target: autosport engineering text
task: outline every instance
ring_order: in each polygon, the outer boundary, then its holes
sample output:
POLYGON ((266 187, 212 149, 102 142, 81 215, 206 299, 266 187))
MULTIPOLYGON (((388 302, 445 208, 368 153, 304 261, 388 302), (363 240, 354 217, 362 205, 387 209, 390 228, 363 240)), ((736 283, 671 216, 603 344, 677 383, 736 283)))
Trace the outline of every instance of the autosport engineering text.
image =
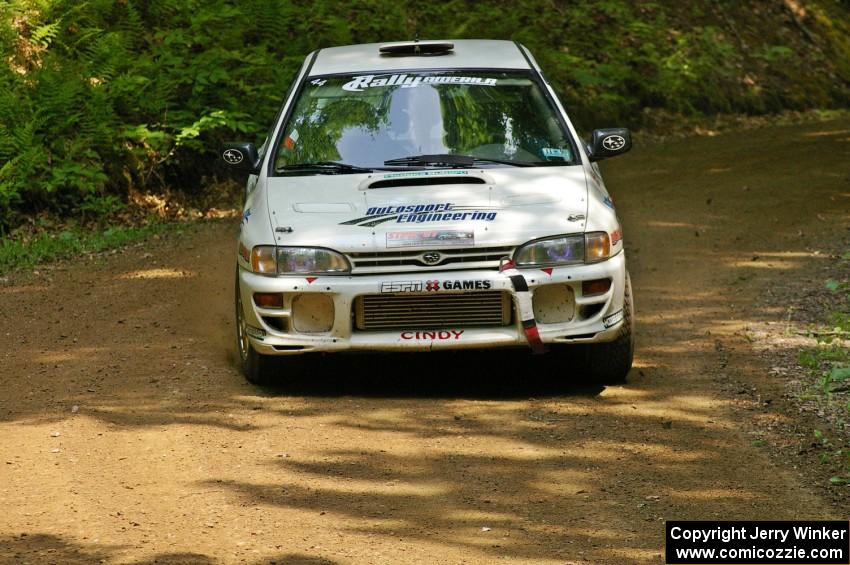
POLYGON ((457 207, 452 203, 441 203, 437 204, 423 204, 392 206, 374 207, 367 208, 366 217, 397 215, 396 223, 420 223, 442 221, 457 221, 474 220, 493 221, 497 216, 497 212, 488 211, 469 207, 457 207))
POLYGON ((457 206, 453 203, 428 203, 422 204, 372 207, 368 208, 364 216, 341 222, 340 225, 357 225, 363 227, 373 227, 388 222, 407 224, 413 223, 418 224, 434 222, 487 221, 492 221, 496 219, 498 212, 477 206, 457 206))

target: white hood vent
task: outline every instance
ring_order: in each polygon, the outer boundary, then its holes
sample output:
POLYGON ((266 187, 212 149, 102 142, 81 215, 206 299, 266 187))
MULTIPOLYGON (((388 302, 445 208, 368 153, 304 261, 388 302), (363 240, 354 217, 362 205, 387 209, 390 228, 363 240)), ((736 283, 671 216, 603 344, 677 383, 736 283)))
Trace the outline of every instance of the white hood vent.
POLYGON ((458 176, 434 176, 432 177, 424 177, 402 178, 383 179, 370 183, 367 188, 372 189, 399 187, 425 186, 442 185, 475 184, 487 184, 483 178, 475 176, 460 177, 458 176))

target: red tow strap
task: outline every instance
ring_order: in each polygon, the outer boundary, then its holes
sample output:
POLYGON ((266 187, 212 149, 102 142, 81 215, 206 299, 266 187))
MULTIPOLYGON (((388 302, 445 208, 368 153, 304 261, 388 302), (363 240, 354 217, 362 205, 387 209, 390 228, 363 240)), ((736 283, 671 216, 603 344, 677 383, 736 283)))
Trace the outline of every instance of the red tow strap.
POLYGON ((537 354, 546 353, 546 348, 541 339, 534 316, 531 295, 527 282, 522 274, 516 269, 514 263, 508 258, 504 258, 500 263, 500 273, 506 275, 510 280, 514 290, 516 307, 521 320, 526 338, 533 353, 537 354))

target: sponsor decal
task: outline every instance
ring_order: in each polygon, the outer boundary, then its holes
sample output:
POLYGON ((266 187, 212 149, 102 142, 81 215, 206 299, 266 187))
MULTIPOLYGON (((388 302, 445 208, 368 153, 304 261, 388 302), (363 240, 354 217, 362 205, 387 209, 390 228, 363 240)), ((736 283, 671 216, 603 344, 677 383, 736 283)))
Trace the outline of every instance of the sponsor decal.
POLYGON ((624 313, 622 309, 604 318, 603 319, 603 324, 605 328, 609 328, 615 325, 620 322, 623 318, 624 313))
POLYGON ((394 293, 417 292, 422 292, 424 288, 423 282, 419 281, 394 281, 390 282, 383 282, 381 286, 381 293, 394 293))
POLYGON ((602 142, 602 146, 607 150, 616 151, 622 148, 626 143, 624 137, 617 135, 610 135, 603 138, 602 142))
POLYGON ((245 333, 254 338, 259 340, 263 340, 266 334, 265 330, 248 325, 246 325, 245 329, 245 333))
POLYGON ((325 79, 315 79, 310 82, 311 85, 316 86, 323 86, 328 81, 325 79))
POLYGON ((453 330, 417 331, 402 331, 399 337, 403 340, 422 340, 439 341, 460 340, 465 330, 453 330))
POLYGON ((284 146, 289 150, 293 150, 299 138, 299 134, 297 130, 293 130, 284 140, 284 146))
POLYGON ((243 161, 244 157, 241 151, 231 148, 224 151, 222 155, 223 160, 227 163, 233 165, 237 164, 243 161))
POLYGON ((584 220, 587 217, 583 214, 570 214, 567 218, 568 221, 573 222, 584 220))
POLYGON ((482 86, 493 86, 497 85, 497 79, 491 78, 460 76, 442 76, 436 75, 411 77, 405 74, 394 74, 392 75, 364 75, 356 76, 342 86, 342 90, 357 92, 370 88, 393 86, 404 88, 413 88, 420 85, 443 84, 458 84, 482 86))
POLYGON ((611 245, 614 246, 618 244, 622 239, 622 230, 618 229, 611 233, 611 245))
POLYGON ((613 210, 615 209, 615 207, 613 201, 610 196, 604 196, 602 201, 604 205, 605 205, 613 210))
POLYGON ((389 206, 377 206, 368 208, 365 216, 344 222, 339 225, 358 225, 362 227, 373 227, 379 224, 391 221, 398 223, 420 223, 443 222, 472 221, 494 221, 498 213, 487 208, 463 206, 457 206, 452 203, 428 203, 420 204, 389 206))
POLYGON ((567 149, 555 148, 543 147, 542 152, 543 157, 547 158, 559 158, 565 160, 569 160, 571 156, 571 152, 567 149))
POLYGON ((389 173, 382 176, 380 180, 386 180, 404 178, 416 178, 434 176, 438 176, 442 177, 449 176, 460 176, 469 175, 469 171, 463 170, 445 170, 429 171, 410 171, 394 173, 389 173))
POLYGON ((475 279, 465 280, 448 280, 405 281, 389 281, 381 283, 381 293, 410 293, 452 291, 487 290, 492 289, 492 281, 475 279))
POLYGON ((408 231, 388 232, 386 235, 386 244, 387 248, 402 247, 445 246, 470 246, 474 245, 474 232, 468 231, 433 230, 431 231, 408 231))
POLYGON ((251 261, 250 251, 240 240, 239 245, 239 255, 245 262, 250 263, 251 261))
POLYGON ((252 214, 252 212, 250 208, 249 208, 244 211, 242 218, 241 224, 244 225, 248 222, 250 217, 252 214))
POLYGON ((492 285, 491 281, 487 280, 446 280, 441 282, 443 290, 487 290, 491 289, 492 285))

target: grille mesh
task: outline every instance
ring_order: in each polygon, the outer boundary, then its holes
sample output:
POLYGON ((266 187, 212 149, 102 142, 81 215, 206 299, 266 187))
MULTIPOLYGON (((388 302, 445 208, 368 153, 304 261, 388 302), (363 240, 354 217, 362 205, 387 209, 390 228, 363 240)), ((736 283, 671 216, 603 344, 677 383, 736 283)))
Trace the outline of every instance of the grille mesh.
POLYGON ((355 316, 356 328, 361 331, 434 329, 465 327, 501 327, 511 323, 511 309, 510 294, 500 291, 484 291, 471 293, 409 294, 366 295, 357 297, 355 301, 355 316))
POLYGON ((512 254, 514 247, 492 247, 488 248, 452 248, 429 250, 406 250, 379 252, 356 252, 347 254, 353 267, 353 274, 425 270, 431 270, 438 266, 441 270, 460 269, 479 269, 484 268, 497 269, 501 259, 512 254), (432 264, 426 263, 421 257, 430 251, 436 251, 442 256, 438 262, 432 264))

